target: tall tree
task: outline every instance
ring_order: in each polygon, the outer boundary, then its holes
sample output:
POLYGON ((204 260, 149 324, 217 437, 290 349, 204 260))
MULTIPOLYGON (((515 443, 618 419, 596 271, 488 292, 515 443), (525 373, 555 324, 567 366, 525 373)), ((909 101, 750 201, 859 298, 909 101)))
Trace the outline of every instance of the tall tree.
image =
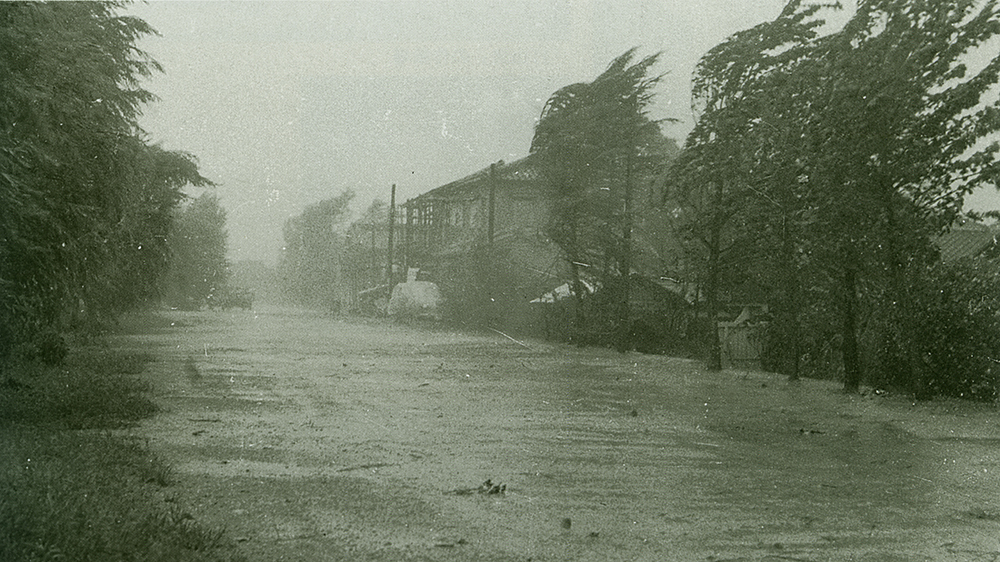
POLYGON ((577 83, 560 89, 547 102, 538 121, 531 147, 543 174, 556 193, 552 221, 548 229, 549 235, 560 248, 570 266, 573 292, 579 300, 585 292, 581 276, 581 268, 590 268, 590 278, 599 278, 606 286, 620 281, 625 285, 622 322, 627 320, 628 278, 631 267, 632 204, 635 179, 649 173, 658 155, 656 148, 662 144, 659 122, 648 117, 648 109, 661 75, 649 75, 660 54, 649 56, 636 60, 636 49, 631 49, 615 59, 603 73, 590 83, 577 83))
POLYGON ((326 309, 339 309, 347 300, 348 283, 342 271, 342 261, 346 243, 343 231, 349 217, 349 205, 354 196, 354 191, 346 190, 339 195, 307 206, 301 215, 289 218, 284 225, 284 243, 281 266, 286 291, 296 303, 326 309))
POLYGON ((388 203, 376 199, 348 228, 345 242, 344 273, 354 293, 373 288, 384 283, 387 254, 388 219, 388 203))
POLYGON ((971 77, 964 58, 1000 32, 1000 14, 994 1, 962 0, 944 3, 928 0, 879 0, 861 2, 843 30, 813 41, 807 63, 799 68, 811 85, 798 105, 810 152, 807 163, 809 181, 819 186, 817 207, 823 236, 834 250, 842 284, 845 389, 856 391, 863 377, 858 348, 858 317, 865 303, 858 296, 867 293, 888 306, 889 345, 894 346, 913 377, 920 377, 921 361, 907 341, 913 329, 903 308, 908 298, 903 280, 908 267, 927 262, 930 235, 945 230, 959 214, 965 196, 978 186, 996 179, 1000 166, 997 161, 998 144, 979 142, 1000 129, 1000 112, 994 99, 986 99, 1000 74, 1000 57, 995 57, 971 77))
POLYGON ((772 216, 771 212, 760 205, 765 182, 775 176, 763 169, 773 166, 776 152, 772 144, 776 119, 781 115, 772 108, 774 91, 800 60, 802 45, 814 37, 821 22, 809 21, 819 7, 801 8, 800 2, 791 2, 776 20, 735 34, 709 52, 698 62, 693 78, 692 107, 697 123, 688 137, 682 154, 671 166, 668 193, 676 226, 693 245, 690 256, 698 266, 707 308, 709 347, 707 366, 711 370, 722 369, 721 344, 716 323, 720 310, 720 297, 727 274, 746 270, 760 255, 752 249, 760 244, 762 231, 751 227, 755 216, 772 216))
MULTIPOLYGON (((182 184, 205 182, 187 154, 165 154, 146 144, 136 120, 142 105, 154 98, 138 84, 161 67, 134 45, 139 37, 155 32, 140 19, 116 15, 123 2, 0 2, 0 241, 0 346, 4 349, 46 327, 63 327, 68 316, 104 314, 109 301, 101 286, 112 282, 106 277, 122 269, 114 263, 131 259, 123 244, 129 242, 120 227, 142 215, 129 213, 147 197, 168 205, 176 204, 182 184), (134 197, 141 183, 149 192, 134 197), (163 159, 170 160, 178 167, 163 166, 163 159)), ((155 217, 137 229, 164 234, 155 217)))
POLYGON ((704 115, 716 115, 694 146, 727 148, 697 169, 719 176, 720 164, 747 162, 751 164, 732 178, 750 188, 751 199, 770 202, 777 213, 762 212, 768 205, 754 207, 771 222, 770 231, 792 233, 783 260, 807 253, 807 260, 831 280, 825 292, 839 310, 845 389, 855 391, 863 378, 859 332, 863 321, 881 313, 889 332, 878 345, 887 344, 918 380, 922 361, 909 336, 915 329, 908 319, 905 277, 930 259, 929 236, 945 229, 960 211, 965 194, 998 177, 997 143, 983 142, 1000 127, 994 89, 1000 69, 1000 56, 970 75, 964 59, 1000 31, 996 2, 968 0, 944 3, 928 0, 871 0, 859 2, 847 24, 833 33, 816 36, 818 7, 791 1, 778 19, 736 36, 712 52, 723 56, 711 65, 712 53, 699 66, 711 80, 706 91, 709 102, 704 115), (720 134, 720 124, 731 126, 738 134, 720 134), (720 140, 739 138, 734 150, 720 140), (742 79, 747 68, 753 71, 751 82, 742 79), (792 229, 774 227, 782 219, 792 229))

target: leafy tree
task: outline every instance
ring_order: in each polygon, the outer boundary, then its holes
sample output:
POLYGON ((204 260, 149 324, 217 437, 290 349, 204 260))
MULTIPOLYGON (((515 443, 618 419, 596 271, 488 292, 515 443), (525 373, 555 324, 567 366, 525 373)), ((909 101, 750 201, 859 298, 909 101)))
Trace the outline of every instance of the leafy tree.
POLYGON ((354 293, 384 284, 386 280, 385 274, 388 228, 388 203, 376 199, 347 230, 344 264, 344 272, 354 293))
POLYGON ((175 224, 167 243, 170 250, 170 269, 165 279, 165 293, 168 304, 185 309, 196 309, 206 304, 213 296, 221 294, 228 280, 227 245, 227 233, 225 229, 225 212, 214 193, 207 191, 176 213, 175 224))
POLYGON ((1000 74, 1000 56, 970 77, 963 57, 1000 32, 1000 17, 995 2, 960 1, 944 3, 921 0, 882 0, 862 2, 842 31, 815 40, 801 71, 811 85, 797 105, 809 150, 806 165, 809 182, 817 186, 818 234, 829 242, 842 286, 845 389, 856 390, 863 376, 858 343, 858 319, 863 307, 859 294, 886 305, 887 326, 894 326, 886 341, 917 381, 923 364, 911 338, 916 326, 903 304, 912 300, 904 279, 930 261, 929 237, 947 228, 960 213, 965 194, 997 177, 1000 166, 996 158, 1000 144, 979 142, 1000 129, 1000 108, 984 99, 1000 74))
POLYGON ((137 38, 155 31, 139 19, 115 15, 122 2, 0 2, 0 241, 0 356, 41 331, 65 328, 70 321, 105 317, 124 306, 144 301, 154 280, 132 285, 122 273, 158 262, 155 239, 163 240, 165 211, 179 200, 181 186, 188 183, 205 184, 190 156, 147 146, 136 121, 141 105, 154 98, 138 83, 161 67, 135 46, 137 38), (139 239, 155 241, 138 251, 139 239))
MULTIPOLYGON (((1000 112, 990 96, 1000 70, 1000 56, 970 76, 963 58, 1000 32, 996 2, 961 1, 945 3, 920 0, 876 0, 860 2, 844 28, 827 35, 815 35, 819 7, 791 1, 778 19, 736 36, 713 53, 737 47, 711 65, 709 100, 722 99, 724 111, 706 111, 715 123, 734 124, 735 135, 720 135, 721 126, 713 125, 697 146, 724 145, 718 141, 740 137, 735 149, 725 149, 704 163, 746 164, 735 177, 749 188, 752 231, 786 234, 761 238, 763 249, 782 257, 770 268, 778 270, 783 262, 788 273, 779 276, 789 281, 802 280, 803 265, 811 272, 811 294, 827 299, 826 310, 836 310, 841 319, 840 339, 846 390, 856 390, 862 378, 862 326, 881 326, 883 333, 864 335, 881 355, 894 357, 910 380, 921 381, 926 367, 916 340, 918 312, 906 305, 916 301, 907 277, 924 274, 933 257, 929 237, 944 230, 959 214, 965 194, 997 177, 997 143, 982 142, 1000 128, 1000 112), (744 68, 754 69, 753 81, 732 78, 734 71, 742 77, 744 68), (760 33, 758 42, 740 40, 760 33), (731 93, 728 98, 713 95, 718 91, 731 93)), ((711 211, 720 212, 726 208, 716 204, 711 211)))
POLYGON ((534 155, 544 176, 555 191, 555 209, 548 231, 550 238, 560 247, 571 269, 573 292, 579 300, 585 293, 581 277, 581 268, 586 267, 606 285, 621 281, 626 284, 619 320, 623 325, 628 317, 628 275, 631 269, 634 184, 637 177, 650 173, 664 145, 658 122, 649 118, 648 109, 661 76, 648 74, 658 59, 658 54, 635 60, 636 49, 631 49, 614 60, 605 71, 592 82, 574 84, 560 89, 548 100, 537 124, 530 152, 534 155))
MULTIPOLYGON (((698 63, 693 77, 692 106, 698 118, 681 155, 670 165, 668 196, 675 227, 687 242, 688 254, 702 282, 710 325, 708 363, 709 370, 721 370, 721 345, 715 323, 720 311, 720 294, 724 288, 747 282, 747 273, 766 256, 761 250, 769 245, 761 225, 781 214, 782 260, 785 265, 792 264, 791 210, 786 202, 796 196, 786 192, 777 198, 766 194, 776 185, 780 190, 794 185, 786 169, 776 166, 783 155, 787 161, 791 138, 775 139, 775 121, 785 117, 774 105, 775 89, 785 87, 784 80, 800 60, 802 44, 815 37, 820 22, 808 20, 819 8, 799 9, 799 2, 792 2, 774 22, 768 22, 738 33, 708 52, 698 63)), ((795 272, 793 268, 785 271, 787 297, 794 299, 795 272)))
POLYGON ((392 289, 387 283, 386 269, 387 265, 389 206, 385 201, 375 200, 346 230, 341 271, 345 285, 349 288, 348 300, 353 311, 374 315, 383 313, 392 289))
POLYGON ((345 244, 343 230, 349 217, 349 205, 354 196, 354 191, 348 190, 335 197, 307 206, 301 215, 289 218, 284 225, 284 246, 280 265, 286 292, 296 303, 327 309, 339 309, 345 301, 346 282, 342 270, 342 261, 345 244))
MULTIPOLYGON (((193 157, 183 153, 166 151, 157 146, 148 146, 135 136, 124 139, 119 151, 132 150, 130 157, 119 162, 114 174, 121 181, 122 187, 116 203, 107 209, 109 227, 102 234, 105 240, 101 265, 88 272, 88 279, 81 287, 91 315, 113 316, 125 311, 160 301, 163 278, 169 268, 171 252, 167 241, 175 227, 176 209, 183 196, 180 188, 191 183, 209 185, 198 173, 193 157)), ((76 310, 78 315, 87 311, 76 310)))

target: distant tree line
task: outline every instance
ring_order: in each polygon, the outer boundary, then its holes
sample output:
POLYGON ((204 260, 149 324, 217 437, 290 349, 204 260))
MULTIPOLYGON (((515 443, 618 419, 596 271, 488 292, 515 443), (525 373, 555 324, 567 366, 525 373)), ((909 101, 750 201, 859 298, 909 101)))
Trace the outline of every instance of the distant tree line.
POLYGON ((150 143, 137 122, 141 106, 154 98, 139 82, 162 68, 136 46, 137 39, 155 31, 138 18, 116 15, 122 2, 0 2, 0 360, 39 341, 53 342, 54 334, 70 329, 90 330, 124 311, 159 300, 161 278, 170 265, 169 237, 184 185, 207 186, 211 183, 200 175, 193 155, 166 150, 150 143))

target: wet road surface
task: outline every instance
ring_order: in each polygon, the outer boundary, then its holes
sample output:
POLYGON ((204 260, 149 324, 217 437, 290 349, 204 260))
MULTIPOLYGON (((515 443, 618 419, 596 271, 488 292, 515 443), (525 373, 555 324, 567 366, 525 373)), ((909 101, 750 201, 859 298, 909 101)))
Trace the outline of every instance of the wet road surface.
POLYGON ((1000 440, 996 407, 946 402, 914 404, 902 397, 846 396, 832 382, 788 382, 776 375, 746 371, 704 372, 699 363, 680 359, 575 347, 380 321, 349 319, 287 308, 252 312, 169 312, 114 339, 114 346, 156 356, 147 373, 163 411, 137 429, 175 468, 176 483, 166 494, 191 506, 194 518, 225 527, 251 560, 707 560, 899 561, 1000 559, 1000 440), (505 488, 505 493, 478 493, 486 479, 505 488))

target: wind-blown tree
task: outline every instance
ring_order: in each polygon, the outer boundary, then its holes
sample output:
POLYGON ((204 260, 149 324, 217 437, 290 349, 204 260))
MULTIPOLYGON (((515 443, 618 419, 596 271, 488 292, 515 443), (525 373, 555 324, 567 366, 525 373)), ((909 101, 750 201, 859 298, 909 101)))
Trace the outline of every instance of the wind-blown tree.
POLYGON ((221 294, 228 281, 228 263, 226 259, 228 236, 225 226, 226 214, 214 192, 207 191, 177 212, 173 229, 167 243, 170 251, 170 268, 165 278, 164 292, 167 304, 184 309, 196 309, 208 303, 210 299, 221 294))
POLYGON ((168 153, 147 145, 137 122, 141 106, 154 98, 138 84, 161 67, 135 46, 138 37, 155 32, 141 20, 115 14, 124 2, 26 2, 0 4, 0 241, 0 356, 41 331, 66 328, 72 319, 85 320, 112 314, 122 305, 143 302, 156 279, 133 286, 120 274, 138 264, 156 263, 157 243, 138 249, 140 239, 162 239, 168 209, 179 200, 181 187, 188 183, 205 184, 190 156, 180 153, 168 153))
MULTIPOLYGON (((946 3, 918 0, 876 0, 860 2, 844 28, 824 36, 803 35, 783 47, 791 21, 815 26, 816 6, 791 1, 779 19, 757 28, 766 40, 757 45, 745 43, 717 67, 725 72, 779 56, 787 62, 747 86, 741 81, 719 80, 723 88, 739 93, 739 116, 730 116, 744 132, 747 146, 732 154, 756 154, 740 178, 749 186, 758 225, 771 226, 753 231, 786 232, 789 251, 774 251, 776 238, 762 238, 792 273, 802 264, 788 261, 791 257, 807 264, 816 284, 809 291, 826 298, 825 308, 840 315, 840 341, 846 390, 856 390, 862 379, 861 325, 880 327, 882 334, 867 333, 868 346, 899 363, 904 379, 923 380, 926 360, 934 351, 921 348, 914 339, 919 311, 907 306, 911 289, 906 280, 922 274, 933 257, 929 236, 943 231, 959 214, 965 194, 997 178, 997 144, 984 142, 1000 125, 994 90, 1000 65, 996 57, 972 75, 962 61, 1000 31, 996 2, 963 1, 946 3), (790 219, 791 230, 775 225, 790 219)), ((783 278, 801 281, 801 272, 783 278)))
POLYGON ((663 144, 659 122, 648 117, 648 109, 661 75, 649 75, 658 58, 658 54, 636 60, 636 49, 631 49, 615 59, 593 82, 572 84, 559 90, 547 101, 536 127, 530 151, 534 155, 544 177, 554 189, 555 199, 548 235, 560 248, 570 268, 572 290, 578 301, 585 293, 581 268, 588 268, 590 277, 608 286, 620 281, 624 288, 618 323, 622 328, 628 319, 628 278, 631 268, 631 240, 635 180, 650 172, 661 155, 656 148, 663 144))
POLYGON ((348 227, 345 242, 344 269, 343 273, 354 294, 367 289, 371 289, 385 282, 385 276, 389 212, 387 202, 376 200, 348 227))
MULTIPOLYGON (((802 44, 815 37, 819 23, 808 19, 820 8, 814 7, 799 11, 799 2, 791 2, 777 19, 738 33, 710 51, 699 61, 693 77, 692 106, 697 122, 686 141, 685 148, 668 170, 668 189, 665 193, 675 227, 687 243, 689 258, 695 265, 707 304, 709 344, 707 365, 710 370, 721 370, 721 344, 715 323, 720 311, 720 294, 724 286, 731 288, 739 282, 733 277, 746 276, 762 258, 764 232, 757 223, 760 217, 772 217, 775 211, 792 212, 773 199, 765 200, 769 182, 777 179, 779 185, 788 179, 787 174, 775 173, 775 156, 786 155, 792 143, 773 146, 775 122, 780 115, 773 107, 774 89, 783 87, 782 81, 800 60, 802 44), (776 204, 777 209, 765 209, 768 203, 776 204)), ((792 286, 794 271, 785 274, 792 286)), ((790 232, 785 228, 786 244, 790 243, 790 232)), ((792 263, 792 256, 785 256, 786 263, 792 263)))
POLYGON ((905 279, 932 259, 929 237, 946 229, 960 213, 964 197, 977 187, 998 178, 997 143, 980 143, 1000 128, 1000 113, 992 90, 1000 72, 1000 56, 970 76, 964 57, 1000 32, 1000 16, 995 3, 966 0, 944 3, 928 0, 881 0, 861 2, 843 30, 813 41, 807 62, 797 69, 811 86, 796 104, 809 150, 806 160, 808 181, 816 187, 817 232, 834 252, 828 260, 841 282, 845 389, 857 390, 863 375, 858 341, 859 319, 864 303, 858 296, 869 296, 868 308, 886 307, 881 313, 887 331, 879 345, 902 363, 908 379, 922 379, 923 351, 912 346, 913 312, 904 308, 909 299, 905 279))
POLYGON ((187 184, 210 185, 198 172, 194 158, 188 154, 164 150, 157 146, 147 146, 139 138, 124 139, 119 151, 132 150, 131 158, 121 160, 112 174, 122 182, 122 189, 115 204, 108 209, 109 227, 104 234, 102 267, 90 273, 90 278, 81 288, 86 296, 83 300, 97 313, 113 316, 135 308, 159 302, 162 295, 162 279, 170 267, 171 251, 168 241, 175 229, 176 209, 184 196, 180 189, 187 184))
POLYGON ((301 215, 289 218, 284 225, 284 244, 280 267, 286 291, 293 301, 299 304, 325 309, 338 309, 349 300, 347 296, 348 286, 342 270, 342 260, 345 249, 345 237, 343 232, 349 218, 349 205, 354 197, 354 191, 346 190, 338 196, 307 206, 301 215))

